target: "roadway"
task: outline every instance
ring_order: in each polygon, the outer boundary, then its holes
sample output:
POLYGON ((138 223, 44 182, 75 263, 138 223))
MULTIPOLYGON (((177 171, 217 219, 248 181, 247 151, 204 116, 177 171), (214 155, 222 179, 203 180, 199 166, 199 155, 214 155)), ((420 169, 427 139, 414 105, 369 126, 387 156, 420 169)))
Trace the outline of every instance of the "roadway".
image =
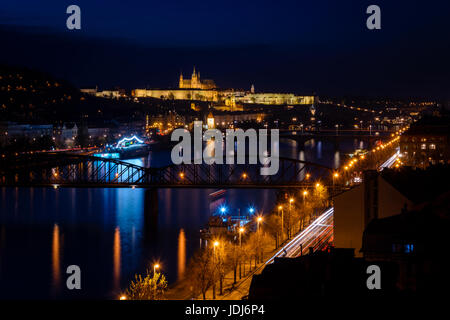
POLYGON ((381 171, 386 168, 390 168, 395 162, 399 156, 400 154, 400 149, 398 146, 396 149, 396 153, 393 155, 388 159, 379 167, 379 171, 381 171))
MULTIPOLYGON (((231 300, 236 299, 241 299, 247 295, 249 290, 253 275, 260 274, 266 265, 273 263, 275 258, 286 257, 293 258, 308 253, 310 246, 315 251, 322 248, 327 242, 331 242, 333 238, 333 220, 334 208, 331 207, 326 209, 323 213, 306 228, 287 243, 265 262, 258 267, 254 272, 247 276, 243 281, 238 284, 234 290, 223 296, 219 299, 227 299, 231 300)), ((393 165, 400 154, 399 148, 397 148, 396 153, 384 162, 379 168, 380 171, 393 165)))

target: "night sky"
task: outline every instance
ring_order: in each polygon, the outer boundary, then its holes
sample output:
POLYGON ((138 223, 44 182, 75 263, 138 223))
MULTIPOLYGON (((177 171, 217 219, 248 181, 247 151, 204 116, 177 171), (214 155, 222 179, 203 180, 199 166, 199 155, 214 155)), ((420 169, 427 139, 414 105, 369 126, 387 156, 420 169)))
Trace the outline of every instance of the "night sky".
POLYGON ((297 93, 315 92, 320 95, 354 95, 403 97, 450 98, 450 1, 299 1, 130 1, 37 1, 11 0, 0 3, 0 35, 2 39, 0 63, 36 68, 68 80, 81 87, 98 85, 104 89, 117 85, 128 89, 136 87, 176 87, 180 69, 186 77, 191 75, 193 64, 200 71, 203 78, 213 78, 219 86, 249 89, 253 83, 257 91, 291 91, 297 93), (66 29, 66 7, 74 3, 81 7, 82 29, 73 31, 66 29), (366 7, 374 3, 381 7, 382 29, 373 31, 366 29, 366 7))

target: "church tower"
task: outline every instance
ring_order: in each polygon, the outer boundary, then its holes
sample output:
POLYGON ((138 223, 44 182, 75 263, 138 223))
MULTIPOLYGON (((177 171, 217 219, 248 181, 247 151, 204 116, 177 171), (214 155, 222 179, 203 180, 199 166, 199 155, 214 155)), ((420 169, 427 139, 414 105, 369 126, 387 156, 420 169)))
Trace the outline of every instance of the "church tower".
POLYGON ((183 77, 182 72, 180 72, 179 83, 179 88, 183 88, 183 77))
POLYGON ((193 73, 191 79, 191 88, 198 88, 198 77, 196 73, 195 67, 194 65, 193 73))

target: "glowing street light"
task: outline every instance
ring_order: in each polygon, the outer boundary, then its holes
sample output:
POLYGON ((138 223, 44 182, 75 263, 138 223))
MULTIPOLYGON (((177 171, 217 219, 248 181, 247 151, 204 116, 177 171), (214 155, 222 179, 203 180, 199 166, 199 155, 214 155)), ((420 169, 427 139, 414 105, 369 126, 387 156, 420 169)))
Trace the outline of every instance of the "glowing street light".
POLYGON ((153 268, 154 270, 153 269, 155 275, 156 271, 156 270, 160 268, 160 265, 158 264, 154 264, 153 268))
POLYGON ((303 200, 305 203, 305 199, 308 194, 308 191, 306 190, 304 190, 302 194, 303 194, 303 200))
POLYGON ((288 225, 288 240, 290 237, 290 224, 291 216, 292 204, 294 201, 293 197, 292 199, 291 197, 289 200, 289 210, 288 225))
POLYGON ((242 234, 243 233, 245 232, 245 229, 242 227, 240 227, 238 231, 239 231, 239 243, 241 247, 242 241, 241 242, 242 234))
POLYGON ((124 295, 121 295, 119 299, 121 300, 125 300, 128 298, 124 295))
POLYGON ((247 178, 247 174, 245 173, 243 173, 242 176, 243 179, 246 179, 247 178))
POLYGON ((250 207, 248 210, 250 214, 253 214, 255 210, 253 207, 250 207))
POLYGON ((225 214, 227 210, 226 206, 221 206, 220 209, 219 209, 222 214, 225 214))
POLYGON ((315 187, 316 185, 316 188, 320 188, 321 184, 320 186, 320 183, 316 183, 315 187))
POLYGON ((258 216, 260 217, 257 217, 257 229, 259 232, 260 228, 260 223, 261 223, 263 219, 262 216, 258 216))
POLYGON ((182 180, 184 177, 184 172, 180 172, 179 175, 182 180))

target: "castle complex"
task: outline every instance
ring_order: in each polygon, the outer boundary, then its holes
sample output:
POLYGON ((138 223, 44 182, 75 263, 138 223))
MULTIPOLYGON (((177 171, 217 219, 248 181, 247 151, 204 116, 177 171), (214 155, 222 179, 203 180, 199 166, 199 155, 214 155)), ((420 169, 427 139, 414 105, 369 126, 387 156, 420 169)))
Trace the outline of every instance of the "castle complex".
POLYGON ((132 95, 136 98, 150 98, 180 100, 189 100, 208 101, 217 103, 228 110, 233 110, 240 104, 284 105, 288 104, 293 105, 309 105, 314 103, 316 97, 312 95, 306 96, 298 96, 294 94, 286 93, 256 93, 253 84, 250 91, 237 91, 232 89, 226 90, 218 89, 214 81, 209 79, 200 79, 200 73, 196 71, 195 66, 192 75, 190 79, 184 79, 181 72, 179 79, 179 88, 175 89, 136 89, 132 91, 132 95))
POLYGON ((215 89, 216 85, 214 81, 209 79, 201 80, 200 77, 200 72, 196 73, 195 66, 194 67, 193 73, 190 80, 188 79, 184 79, 182 73, 180 73, 179 84, 179 88, 182 89, 201 89, 205 90, 210 89, 215 89))

